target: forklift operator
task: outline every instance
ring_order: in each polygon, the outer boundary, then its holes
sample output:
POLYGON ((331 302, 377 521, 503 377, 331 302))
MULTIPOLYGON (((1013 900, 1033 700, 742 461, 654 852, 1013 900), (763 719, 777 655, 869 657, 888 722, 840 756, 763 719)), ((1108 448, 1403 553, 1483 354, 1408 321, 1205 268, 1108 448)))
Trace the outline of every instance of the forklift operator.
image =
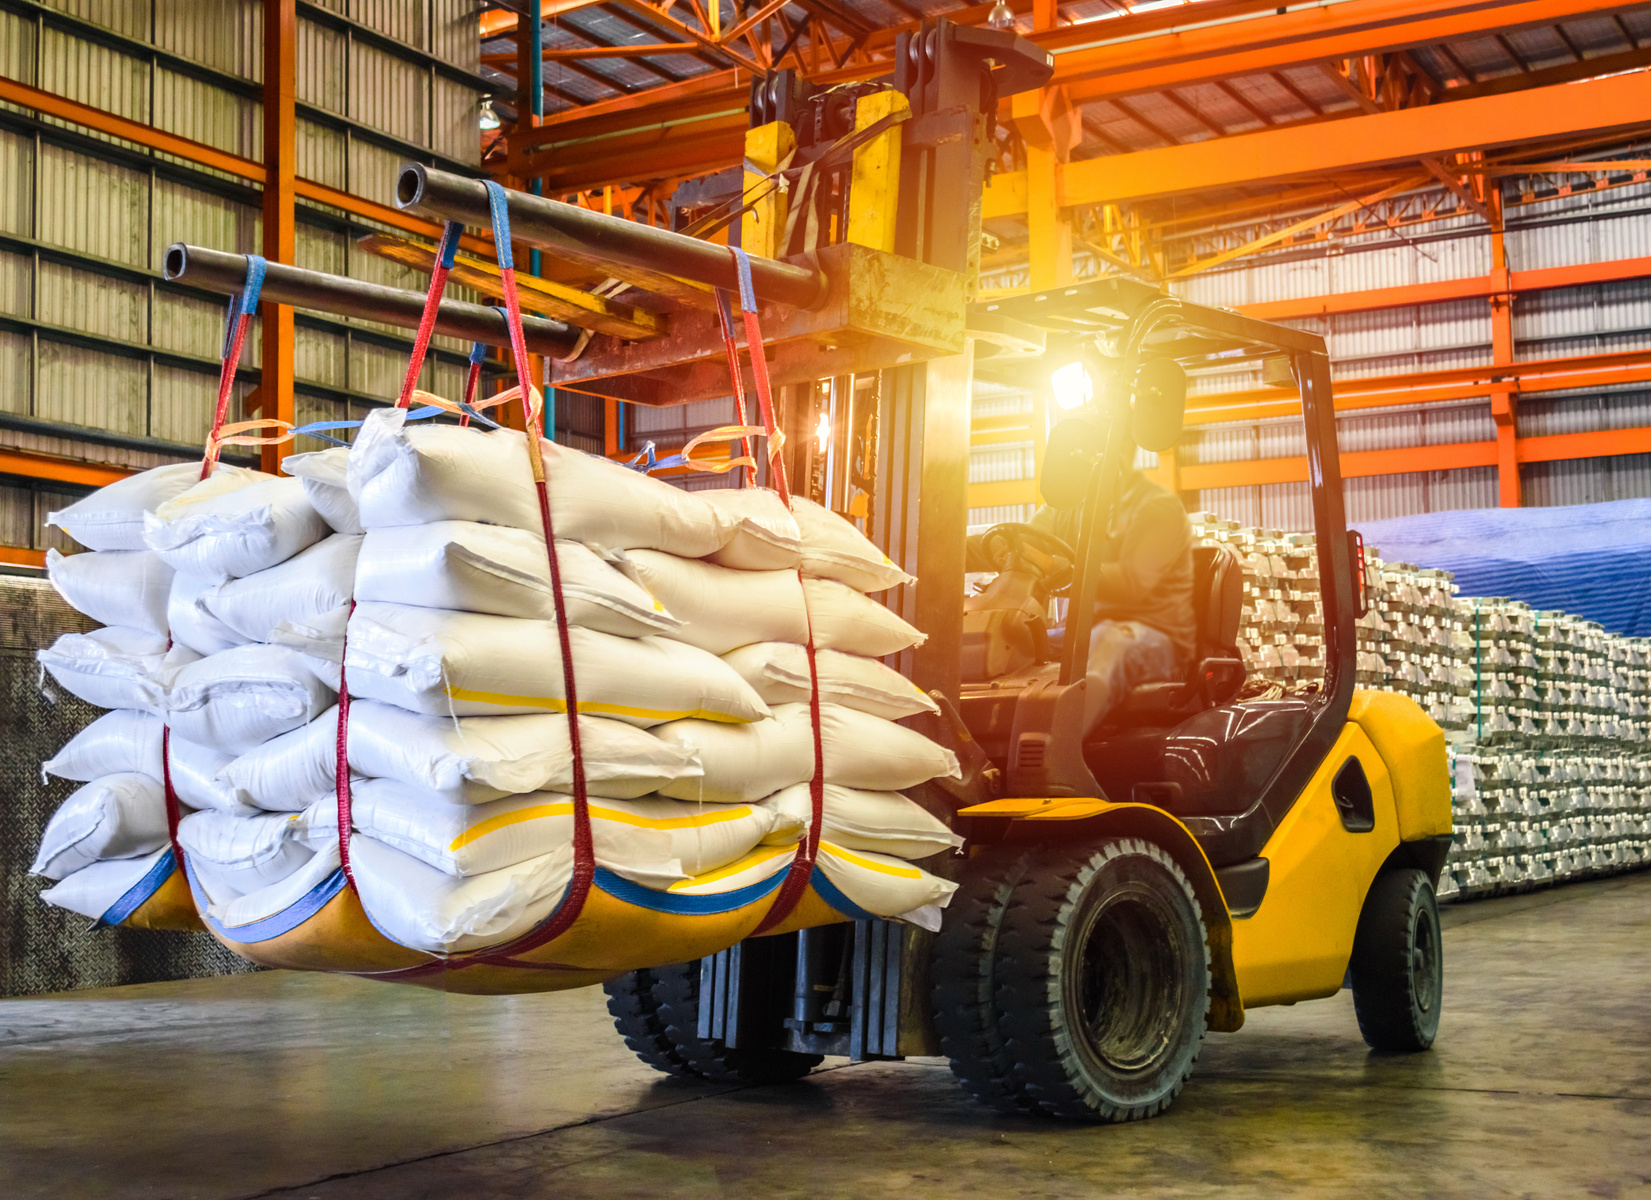
MULTIPOLYGON (((1184 507, 1178 498, 1132 467, 1124 471, 1119 497, 1106 527, 1095 532, 1102 540, 1096 605, 1086 673, 1085 733, 1093 732, 1113 707, 1138 684, 1180 680, 1188 669, 1196 650, 1196 618, 1193 597, 1192 530, 1184 507)), ((1044 505, 1029 523, 1075 547, 1079 541, 1082 509, 1062 510, 1044 505)), ((987 572, 1000 570, 1007 549, 1000 540, 981 534, 969 537, 967 570, 987 572)))

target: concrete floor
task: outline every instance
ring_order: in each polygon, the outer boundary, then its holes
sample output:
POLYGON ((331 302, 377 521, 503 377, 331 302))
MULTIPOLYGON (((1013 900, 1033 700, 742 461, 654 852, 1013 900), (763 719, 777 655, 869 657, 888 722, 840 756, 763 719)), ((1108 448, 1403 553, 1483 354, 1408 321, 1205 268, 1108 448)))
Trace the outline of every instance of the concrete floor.
POLYGON ((0 1195, 7 1197, 297 1197, 336 1200, 468 1197, 865 1197, 893 1193, 931 1197, 1262 1196, 1651 1196, 1651 874, 1448 909, 1446 1011, 1437 1050, 1417 1057, 1372 1057, 1359 1039, 1347 993, 1321 1003, 1254 1012, 1242 1033, 1211 1036, 1192 1083, 1167 1117, 1133 1126, 1098 1128, 994 1116, 963 1097, 942 1062, 826 1066, 802 1084, 737 1090, 669 1081, 640 1066, 612 1033, 599 991, 491 1000, 282 972, 0 1002, 0 1195))

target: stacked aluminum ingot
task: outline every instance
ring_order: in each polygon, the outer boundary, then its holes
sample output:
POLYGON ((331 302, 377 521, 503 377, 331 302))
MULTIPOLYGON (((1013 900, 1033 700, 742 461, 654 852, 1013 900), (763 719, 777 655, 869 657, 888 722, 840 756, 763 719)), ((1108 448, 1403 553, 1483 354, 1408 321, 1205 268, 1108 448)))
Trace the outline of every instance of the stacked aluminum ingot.
POLYGON ((1596 738, 1592 743, 1573 747, 1468 744, 1452 748, 1456 836, 1439 889, 1440 898, 1480 896, 1629 869, 1651 860, 1651 755, 1640 745, 1596 738))
POLYGON ((1475 682, 1468 741, 1454 749, 1455 840, 1440 895, 1476 896, 1632 868, 1651 859, 1651 641, 1608 634, 1596 623, 1563 612, 1537 611, 1518 601, 1489 598, 1464 600, 1470 670, 1475 682))
POLYGON ((1288 686, 1322 679, 1324 667, 1322 611, 1320 607, 1317 562, 1311 535, 1247 528, 1205 512, 1191 515, 1195 537, 1208 544, 1228 545, 1239 557, 1245 574, 1239 650, 1251 678, 1288 686))
MULTIPOLYGON (((1461 597, 1449 572, 1380 560, 1378 550, 1366 548, 1369 612, 1357 621, 1357 686, 1398 692, 1414 699, 1448 732, 1457 836, 1439 886, 1441 897, 1471 897, 1616 871, 1651 862, 1651 639, 1619 637, 1582 618, 1505 599, 1461 597)), ((1191 517, 1200 540, 1230 546, 1242 559, 1245 578, 1239 649, 1252 678, 1292 691, 1322 680, 1324 657, 1316 557, 1309 536, 1243 527, 1207 513, 1191 517)))

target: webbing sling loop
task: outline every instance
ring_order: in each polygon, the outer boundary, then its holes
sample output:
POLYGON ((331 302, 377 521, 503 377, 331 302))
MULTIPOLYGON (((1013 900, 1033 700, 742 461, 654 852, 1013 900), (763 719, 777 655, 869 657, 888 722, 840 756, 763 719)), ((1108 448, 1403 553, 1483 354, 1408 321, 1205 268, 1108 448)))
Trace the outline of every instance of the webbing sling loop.
MULTIPOLYGON (((735 424, 742 427, 748 424, 747 408, 743 377, 739 362, 739 350, 735 335, 727 291, 717 288, 715 294, 718 316, 731 376, 735 409, 735 424)), ((756 481, 754 460, 749 436, 741 436, 740 441, 740 457, 751 461, 739 474, 740 487, 754 487, 756 481)), ((685 457, 688 452, 686 447, 683 452, 685 457)), ((760 355, 760 344, 756 353, 760 355)))
POLYGON ((181 818, 180 802, 173 785, 170 764, 170 727, 163 725, 162 742, 162 779, 169 841, 172 851, 176 868, 182 872, 184 868, 184 857, 178 837, 178 831, 181 818))
POLYGON ((409 360, 408 367, 396 407, 408 408, 430 343, 447 280, 455 261, 457 248, 464 227, 459 222, 449 221, 445 226, 433 269, 424 307, 409 360))
POLYGON ((485 342, 477 341, 473 343, 468 361, 469 365, 465 385, 462 407, 467 411, 461 412, 459 423, 461 427, 468 427, 476 396, 481 368, 488 347, 485 342))
MULTIPOLYGON (((810 713, 814 753, 814 772, 810 782, 811 816, 808 831, 792 861, 775 899, 752 934, 761 934, 781 923, 794 909, 809 886, 815 867, 822 830, 824 775, 822 721, 815 643, 810 614, 804 609, 809 622, 806 650, 810 676, 810 713)), ((764 425, 767 431, 770 479, 789 511, 793 506, 781 455, 782 438, 776 422, 762 334, 748 255, 739 248, 729 247, 736 266, 746 337, 764 425)), ((725 294, 718 290, 718 305, 743 424, 743 389, 738 368, 738 354, 726 308, 725 294)), ((798 569, 799 584, 803 584, 802 571, 798 569)))
POLYGON ((338 823, 340 867, 350 888, 356 888, 351 865, 349 843, 352 830, 352 791, 348 754, 349 716, 351 701, 347 680, 348 628, 357 604, 352 595, 341 646, 335 741, 335 783, 336 817, 338 823))
POLYGON ((226 420, 234 381, 243 349, 247 328, 258 307, 259 299, 267 268, 267 259, 257 255, 247 255, 247 276, 245 288, 238 299, 231 301, 221 368, 218 394, 213 423, 204 452, 200 479, 204 480, 211 475, 218 459, 220 443, 219 436, 226 420))

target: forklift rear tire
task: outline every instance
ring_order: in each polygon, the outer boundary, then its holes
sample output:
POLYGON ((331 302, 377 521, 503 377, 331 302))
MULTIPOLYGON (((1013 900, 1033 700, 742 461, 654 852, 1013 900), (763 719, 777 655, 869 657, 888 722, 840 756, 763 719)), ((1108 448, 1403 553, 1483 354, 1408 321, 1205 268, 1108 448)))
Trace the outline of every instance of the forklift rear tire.
POLYGON ((653 993, 657 975, 651 969, 639 969, 605 982, 602 987, 607 996, 607 1008, 626 1045, 642 1061, 660 1072, 679 1077, 698 1077, 699 1073, 691 1067, 668 1035, 665 1021, 660 1014, 660 1003, 653 993))
POLYGON ((1122 1122, 1154 1116, 1166 1110, 1183 1088, 1201 1049, 1209 1008, 1210 960, 1201 908, 1183 871, 1161 847, 1137 838, 1115 838, 1075 851, 1052 851, 1031 864, 1009 901, 998 944, 1000 1026, 1021 1088, 1037 1108, 1059 1117, 1102 1122, 1122 1122))
POLYGON ((769 1084, 792 1081, 806 1075, 823 1061, 823 1056, 769 1048, 730 1048, 720 1039, 700 1037, 697 1032, 701 965, 699 961, 653 969, 653 992, 665 1033, 677 1053, 694 1074, 716 1083, 769 1084))
POLYGON ((963 871, 961 883, 945 910, 944 923, 934 942, 931 964, 933 1013, 942 1051, 961 1085, 976 1099, 999 1111, 1026 1111, 1032 1104, 1012 1078, 1012 1062, 998 1027, 995 963, 999 932, 1009 899, 1033 855, 1032 848, 1021 846, 991 846, 969 860, 963 871))
POLYGON ((1439 916, 1434 890, 1427 873, 1413 868, 1398 868, 1380 874, 1367 895, 1357 927, 1350 967, 1355 1011, 1360 1031, 1368 1045, 1377 1051, 1416 1052, 1428 1050, 1436 1039, 1442 1003, 1443 963, 1439 916))

